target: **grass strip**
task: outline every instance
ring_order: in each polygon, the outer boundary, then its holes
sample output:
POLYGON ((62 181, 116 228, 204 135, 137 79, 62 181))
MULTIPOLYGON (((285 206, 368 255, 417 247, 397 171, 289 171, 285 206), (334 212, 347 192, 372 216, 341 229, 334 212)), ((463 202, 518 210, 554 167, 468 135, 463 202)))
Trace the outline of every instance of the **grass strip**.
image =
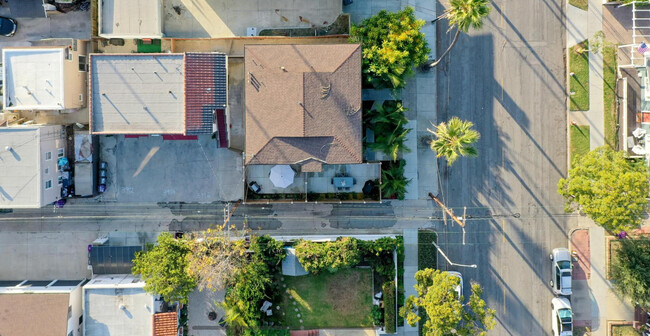
POLYGON ((590 126, 578 126, 570 125, 570 159, 572 163, 576 157, 582 156, 588 153, 590 149, 590 126))
POLYGON ((569 53, 569 71, 574 74, 570 79, 570 91, 574 93, 570 95, 570 110, 575 111, 585 111, 589 110, 589 54, 586 50, 588 49, 588 41, 586 40, 570 48, 569 53))
POLYGON ((616 72, 617 66, 617 61, 616 46, 612 45, 607 45, 602 49, 603 59, 603 77, 604 83, 603 87, 604 93, 604 112, 605 140, 606 144, 616 150, 618 147, 618 133, 616 103, 616 84, 617 76, 616 72))

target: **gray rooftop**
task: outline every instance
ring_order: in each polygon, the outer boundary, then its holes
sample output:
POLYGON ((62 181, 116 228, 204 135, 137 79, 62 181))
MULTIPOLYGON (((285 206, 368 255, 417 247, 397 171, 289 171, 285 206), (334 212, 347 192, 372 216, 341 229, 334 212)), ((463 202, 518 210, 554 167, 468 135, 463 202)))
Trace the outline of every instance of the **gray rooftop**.
POLYGON ((137 279, 129 275, 117 275, 113 276, 103 276, 92 279, 84 288, 84 336, 128 335, 133 336, 152 336, 153 330, 154 298, 143 290, 139 285, 144 283, 131 283, 137 279))
POLYGON ((161 0, 101 0, 99 10, 99 35, 104 37, 127 38, 158 38, 162 37, 162 7, 161 0))
POLYGON ((91 54, 90 59, 91 87, 91 124, 93 133, 118 134, 181 134, 185 133, 184 82, 184 54, 119 55, 103 54, 91 54))

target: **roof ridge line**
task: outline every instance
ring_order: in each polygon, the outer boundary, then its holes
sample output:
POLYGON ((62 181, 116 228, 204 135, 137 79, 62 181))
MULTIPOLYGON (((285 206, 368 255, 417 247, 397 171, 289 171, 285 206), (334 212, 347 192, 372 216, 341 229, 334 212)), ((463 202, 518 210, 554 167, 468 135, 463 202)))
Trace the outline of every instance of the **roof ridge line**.
POLYGON ((344 148, 347 152, 351 154, 351 156, 352 156, 360 160, 361 161, 363 161, 363 159, 356 156, 356 154, 351 151, 343 142, 339 140, 337 136, 333 136, 334 138, 340 146, 344 148))

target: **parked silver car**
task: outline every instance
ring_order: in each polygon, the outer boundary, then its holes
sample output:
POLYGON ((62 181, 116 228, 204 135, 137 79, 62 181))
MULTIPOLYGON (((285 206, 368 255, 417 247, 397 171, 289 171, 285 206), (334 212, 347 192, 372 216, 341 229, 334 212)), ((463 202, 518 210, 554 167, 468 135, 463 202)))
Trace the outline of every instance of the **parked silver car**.
POLYGON ((565 248, 555 248, 549 256, 552 263, 552 278, 549 285, 551 286, 554 294, 559 295, 570 296, 572 293, 572 265, 570 252, 565 248))
POLYGON ((572 330, 573 324, 571 305, 570 301, 567 298, 561 297, 557 298, 552 298, 552 326, 553 336, 572 336, 573 334, 572 330))

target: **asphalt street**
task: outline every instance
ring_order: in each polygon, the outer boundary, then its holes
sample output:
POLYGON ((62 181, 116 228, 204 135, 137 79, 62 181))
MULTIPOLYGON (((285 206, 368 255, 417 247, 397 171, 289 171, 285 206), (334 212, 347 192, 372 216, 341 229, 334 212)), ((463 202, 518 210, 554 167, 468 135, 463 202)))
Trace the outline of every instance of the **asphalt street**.
MULTIPOLYGON (((567 247, 568 217, 562 214, 563 201, 557 193, 557 181, 567 173, 566 112, 565 75, 563 54, 564 28, 564 2, 557 0, 528 1, 512 0, 494 0, 492 11, 482 30, 471 30, 469 35, 463 34, 448 59, 438 67, 437 93, 439 121, 455 116, 474 122, 482 136, 478 144, 479 158, 461 159, 451 167, 441 167, 441 198, 458 213, 466 205, 474 219, 467 223, 464 246, 462 232, 458 226, 448 225, 439 230, 440 245, 454 263, 477 264, 478 269, 450 267, 439 257, 440 268, 461 271, 467 280, 477 281, 484 286, 488 306, 497 309, 497 327, 489 335, 549 335, 551 328, 550 300, 554 297, 548 285, 551 272, 548 256, 553 247, 567 247), (487 207, 495 216, 484 220, 487 207)), ((438 27, 438 51, 444 50, 451 38, 444 21, 438 27)), ((446 8, 439 5, 438 14, 446 8)), ((466 292, 470 281, 466 281, 466 292)))

